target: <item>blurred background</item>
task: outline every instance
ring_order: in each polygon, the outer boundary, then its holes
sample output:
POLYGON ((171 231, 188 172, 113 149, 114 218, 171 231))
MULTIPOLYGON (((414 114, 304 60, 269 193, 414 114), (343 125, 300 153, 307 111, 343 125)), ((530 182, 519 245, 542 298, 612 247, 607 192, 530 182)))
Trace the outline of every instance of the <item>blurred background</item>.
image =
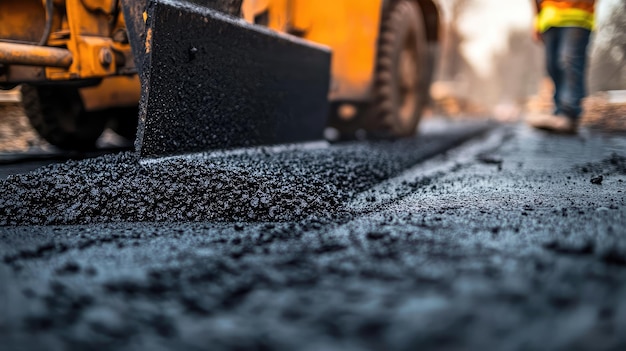
MULTIPOLYGON (((546 76, 542 46, 532 41, 531 36, 534 13, 533 0, 441 0, 441 9, 445 16, 444 38, 436 81, 431 90, 433 101, 432 114, 453 117, 485 116, 504 121, 517 121, 526 113, 551 111, 552 84, 546 76)), ((597 28, 589 49, 588 83, 589 97, 585 102, 586 112, 583 122, 588 125, 623 129, 626 124, 622 103, 625 97, 618 90, 626 89, 626 67, 624 63, 626 51, 626 4, 620 0, 597 0, 597 28)))
MULTIPOLYGON (((531 34, 534 13, 532 0, 439 0, 444 20, 440 56, 434 82, 431 89, 432 102, 426 113, 427 118, 434 116, 454 119, 489 118, 504 122, 518 122, 527 113, 551 110, 552 86, 545 73, 542 45, 532 41, 531 34)), ((585 101, 585 114, 582 123, 588 126, 612 130, 626 130, 626 64, 626 3, 622 0, 598 0, 597 5, 597 30, 593 37, 589 52, 590 57, 588 75, 589 96, 585 101)), ((0 151, 16 151, 45 147, 46 143, 41 140, 31 128, 19 106, 19 93, 15 91, 0 92, 0 151)), ((105 132, 105 140, 114 140, 116 135, 105 132)))

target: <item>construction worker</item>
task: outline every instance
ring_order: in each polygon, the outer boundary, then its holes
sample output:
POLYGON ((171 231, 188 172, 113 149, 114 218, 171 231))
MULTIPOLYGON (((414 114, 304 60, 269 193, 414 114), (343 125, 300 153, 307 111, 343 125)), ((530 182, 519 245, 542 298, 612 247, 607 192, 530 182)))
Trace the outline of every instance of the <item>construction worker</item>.
POLYGON ((533 0, 535 4, 536 14, 534 33, 534 40, 544 43, 547 70, 554 83, 554 102, 555 108, 552 114, 538 114, 529 116, 527 122, 534 127, 560 133, 576 133, 582 109, 581 102, 586 93, 585 86, 585 70, 587 58, 587 48, 594 25, 594 0, 533 0))

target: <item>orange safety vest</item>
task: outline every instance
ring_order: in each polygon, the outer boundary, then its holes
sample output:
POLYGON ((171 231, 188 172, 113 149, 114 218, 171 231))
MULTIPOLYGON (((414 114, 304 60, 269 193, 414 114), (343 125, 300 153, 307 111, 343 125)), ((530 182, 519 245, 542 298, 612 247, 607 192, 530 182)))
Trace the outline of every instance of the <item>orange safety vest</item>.
POLYGON ((540 7, 540 11, 536 19, 536 28, 543 32, 552 27, 579 27, 592 30, 595 24, 594 14, 595 10, 595 0, 538 0, 540 7))

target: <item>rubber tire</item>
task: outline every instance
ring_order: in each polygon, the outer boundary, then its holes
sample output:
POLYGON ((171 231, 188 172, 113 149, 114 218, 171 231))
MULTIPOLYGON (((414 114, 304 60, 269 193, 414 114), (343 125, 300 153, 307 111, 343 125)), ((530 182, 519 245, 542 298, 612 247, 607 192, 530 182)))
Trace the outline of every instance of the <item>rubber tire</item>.
POLYGON ((376 69, 374 83, 374 112, 368 128, 373 136, 386 138, 411 136, 415 134, 428 96, 429 76, 428 48, 422 12, 416 1, 406 0, 396 0, 391 3, 382 20, 378 48, 376 69), (412 79, 412 89, 403 89, 403 79, 412 79), (404 58, 405 62, 403 67, 403 55, 409 55, 404 58), (405 71, 410 77, 402 76, 405 71))
POLYGON ((22 103, 26 114, 31 124, 41 137, 53 145, 62 149, 84 151, 95 149, 97 140, 104 130, 107 119, 105 113, 101 111, 89 112, 85 111, 77 88, 52 86, 35 86, 23 85, 21 89, 22 95, 22 103))

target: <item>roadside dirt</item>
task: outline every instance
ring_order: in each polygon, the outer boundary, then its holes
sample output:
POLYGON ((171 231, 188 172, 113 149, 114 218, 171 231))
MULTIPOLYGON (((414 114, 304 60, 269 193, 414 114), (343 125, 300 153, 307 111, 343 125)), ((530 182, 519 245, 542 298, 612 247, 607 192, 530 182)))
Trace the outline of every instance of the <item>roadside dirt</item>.
POLYGON ((5 152, 26 151, 32 147, 44 144, 44 143, 32 128, 24 115, 24 112, 19 103, 12 103, 0 102, 0 152, 5 152))
POLYGON ((618 103, 610 103, 606 93, 599 93, 584 99, 584 105, 585 113, 583 117, 582 123, 593 128, 606 131, 626 131, 626 102, 618 103))

